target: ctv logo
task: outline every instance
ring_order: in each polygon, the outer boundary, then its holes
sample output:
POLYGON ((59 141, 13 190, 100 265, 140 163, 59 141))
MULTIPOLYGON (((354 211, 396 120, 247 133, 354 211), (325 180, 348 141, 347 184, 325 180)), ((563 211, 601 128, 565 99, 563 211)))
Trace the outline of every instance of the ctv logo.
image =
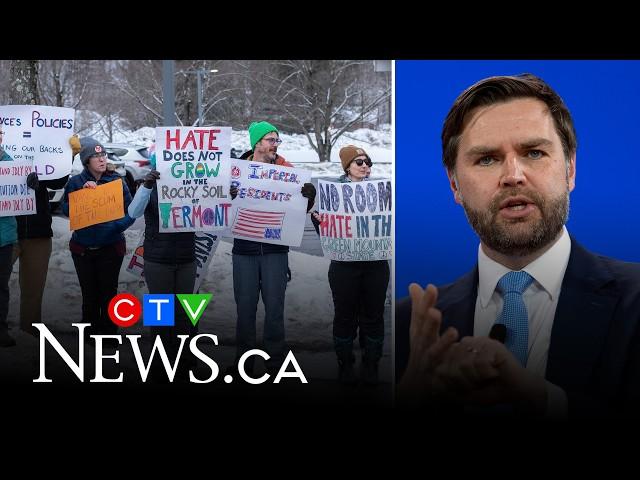
MULTIPOLYGON (((210 383, 218 377, 220 370, 217 364, 198 344, 201 340, 208 340, 218 347, 218 336, 208 333, 202 333, 192 337, 188 335, 176 335, 178 349, 174 358, 170 358, 159 334, 151 339, 151 351, 147 354, 143 353, 140 343, 142 335, 89 335, 95 342, 95 376, 90 382, 108 383, 125 381, 121 371, 117 378, 108 378, 103 375, 103 362, 108 359, 120 364, 120 353, 118 348, 113 354, 104 354, 103 343, 105 339, 116 340, 119 346, 128 343, 140 377, 143 383, 147 381, 154 357, 158 358, 170 382, 173 382, 183 354, 188 351, 194 359, 198 360, 211 371, 209 376, 203 379, 196 376, 196 372, 193 368, 189 370, 189 382, 198 384, 210 383), (144 355, 149 355, 146 361, 144 355)), ((108 312, 112 321, 120 327, 132 327, 143 315, 143 325, 155 327, 172 327, 175 323, 174 313, 175 301, 179 303, 195 327, 211 299, 212 294, 154 294, 144 294, 142 303, 133 295, 124 293, 114 296, 108 307, 108 312)), ((33 383, 47 383, 53 381, 46 376, 46 345, 49 344, 82 383, 84 382, 85 368, 85 329, 91 325, 87 323, 71 323, 78 330, 77 351, 77 362, 66 349, 43 323, 32 324, 40 333, 39 349, 40 357, 38 378, 33 379, 33 383)), ((297 378, 302 383, 308 383, 292 351, 289 351, 272 383, 277 384, 283 378, 297 378), (294 371, 288 371, 290 365, 294 371)), ((270 358, 268 354, 258 349, 253 349, 244 353, 238 360, 238 372, 242 380, 251 384, 263 384, 272 376, 267 373, 258 378, 251 377, 244 371, 244 365, 249 357, 257 355, 266 360, 270 358)), ((224 383, 231 383, 234 378, 230 375, 224 375, 224 383)))
MULTIPOLYGON (((108 308, 108 313, 113 323, 120 327, 130 327, 137 323, 142 313, 144 326, 158 327, 163 326, 171 327, 175 326, 174 309, 175 298, 173 294, 143 294, 143 304, 134 295, 123 293, 115 296, 110 302, 108 308)), ((193 325, 195 327, 211 299, 212 294, 176 294, 175 296, 193 325)))

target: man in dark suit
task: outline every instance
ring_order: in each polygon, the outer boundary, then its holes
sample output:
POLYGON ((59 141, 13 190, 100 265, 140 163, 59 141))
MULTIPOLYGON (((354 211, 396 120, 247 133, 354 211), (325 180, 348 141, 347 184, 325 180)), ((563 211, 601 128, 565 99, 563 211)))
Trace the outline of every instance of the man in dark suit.
POLYGON ((561 98, 541 79, 529 74, 510 77, 493 77, 479 81, 458 96, 445 121, 442 134, 443 159, 455 200, 462 208, 481 241, 476 268, 455 282, 442 287, 410 285, 410 297, 399 301, 396 308, 396 361, 397 397, 399 405, 432 406, 479 414, 512 414, 563 418, 575 416, 636 415, 640 399, 640 264, 625 263, 590 253, 569 235, 565 226, 569 209, 569 194, 575 187, 577 141, 571 115, 561 98))

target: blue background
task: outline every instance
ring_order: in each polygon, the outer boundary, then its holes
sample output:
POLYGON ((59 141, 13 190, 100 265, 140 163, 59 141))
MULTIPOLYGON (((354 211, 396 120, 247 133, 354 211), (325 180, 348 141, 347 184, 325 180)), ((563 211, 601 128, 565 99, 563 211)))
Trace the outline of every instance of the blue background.
POLYGON ((466 88, 482 78, 495 75, 509 75, 527 72, 540 76, 560 94, 572 114, 578 138, 576 189, 572 192, 568 231, 584 246, 591 251, 629 261, 640 261, 640 103, 640 61, 396 61, 396 107, 396 298, 407 296, 410 282, 442 284, 452 282, 472 268, 477 261, 478 238, 468 224, 462 208, 454 202, 442 162, 440 135, 443 122, 455 98, 466 88))

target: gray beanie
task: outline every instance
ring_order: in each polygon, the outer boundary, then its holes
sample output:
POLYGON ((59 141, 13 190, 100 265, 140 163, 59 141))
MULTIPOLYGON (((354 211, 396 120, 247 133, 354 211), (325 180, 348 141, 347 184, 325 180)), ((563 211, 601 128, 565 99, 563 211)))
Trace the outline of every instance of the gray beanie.
POLYGON ((91 137, 85 137, 80 139, 81 149, 79 154, 82 164, 86 166, 89 162, 89 158, 93 155, 98 154, 105 152, 104 146, 98 141, 91 137))

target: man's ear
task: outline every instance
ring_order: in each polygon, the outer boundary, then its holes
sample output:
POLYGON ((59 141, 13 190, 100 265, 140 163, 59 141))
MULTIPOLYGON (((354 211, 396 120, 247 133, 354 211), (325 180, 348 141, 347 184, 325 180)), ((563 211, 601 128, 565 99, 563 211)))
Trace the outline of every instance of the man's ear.
POLYGON ((454 199, 456 203, 462 205, 462 196, 460 192, 458 183, 456 175, 453 170, 447 169, 447 174, 449 181, 450 187, 454 195, 454 199))
POLYGON ((574 190, 575 186, 576 168, 576 154, 575 152, 571 155, 567 169, 567 177, 568 187, 570 192, 574 190))

